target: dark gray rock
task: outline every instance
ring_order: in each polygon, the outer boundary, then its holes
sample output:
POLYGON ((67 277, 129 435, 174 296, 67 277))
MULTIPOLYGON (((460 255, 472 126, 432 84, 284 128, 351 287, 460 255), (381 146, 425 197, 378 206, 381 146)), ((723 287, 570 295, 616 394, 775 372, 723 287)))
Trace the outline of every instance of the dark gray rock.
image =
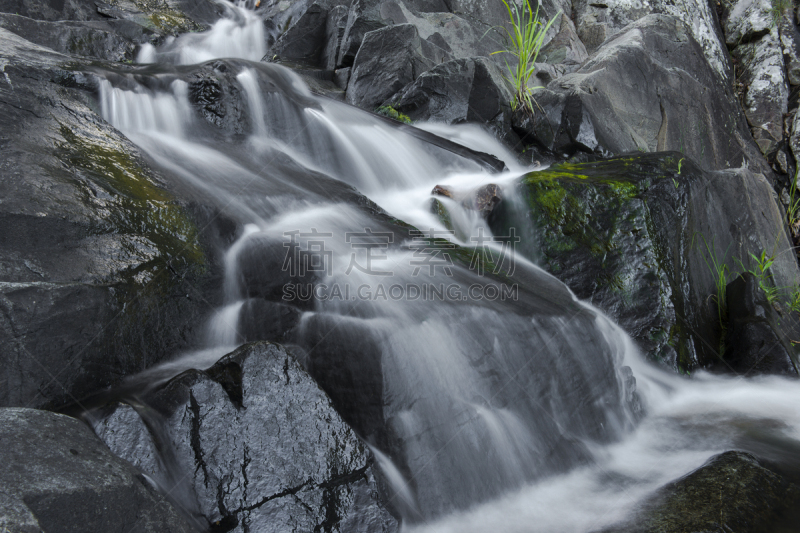
POLYGON ((590 54, 594 54, 603 43, 623 30, 626 26, 652 14, 670 15, 677 18, 687 25, 689 32, 700 47, 702 56, 706 58, 712 70, 724 84, 730 84, 731 64, 714 7, 704 0, 649 0, 645 2, 634 0, 613 0, 598 2, 591 0, 578 0, 573 4, 578 34, 590 54))
POLYGON ((450 124, 473 122, 488 126, 500 137, 507 137, 510 130, 511 114, 511 95, 498 69, 488 60, 480 58, 458 59, 441 64, 423 74, 388 102, 393 108, 415 120, 427 120, 443 122, 450 124))
POLYGON ((125 530, 148 532, 176 532, 188 533, 196 530, 129 463, 113 455, 108 449, 83 423, 66 416, 32 409, 0 408, 0 456, 5 466, 0 473, 0 529, 11 532, 103 532, 125 530))
POLYGON ((150 427, 162 427, 161 431, 152 434, 131 407, 122 404, 94 427, 98 434, 114 452, 161 482, 186 476, 189 492, 196 499, 198 511, 212 524, 224 524, 233 531, 314 531, 383 532, 396 531, 398 525, 381 504, 370 453, 338 415, 325 394, 291 355, 278 345, 259 343, 245 346, 223 358, 206 372, 187 371, 141 400, 161 415, 155 419, 145 418, 150 427), (155 451, 167 446, 174 455, 173 473, 166 470, 167 461, 155 451), (154 439, 152 435, 162 435, 166 442, 154 439))
POLYGON ((741 375, 756 374, 769 374, 798 375, 795 359, 798 355, 790 340, 800 338, 797 316, 782 317, 778 310, 769 302, 757 279, 750 273, 744 273, 728 285, 726 290, 727 316, 725 346, 722 365, 741 375))
POLYGON ((328 70, 334 70, 336 69, 346 26, 349 9, 344 6, 337 6, 329 11, 326 23, 325 43, 325 47, 323 51, 322 67, 328 70))
POLYGON ((447 58, 437 49, 431 49, 427 42, 420 39, 416 27, 410 24, 403 24, 375 30, 366 34, 355 58, 347 88, 347 102, 369 110, 375 109, 417 78, 421 74, 447 58))
POLYGON ((96 2, 97 11, 101 14, 111 18, 130 21, 147 29, 163 36, 203 30, 221 14, 223 7, 209 0, 108 0, 96 2))
POLYGON ((731 87, 722 83, 686 25, 676 18, 663 15, 648 15, 616 35, 605 44, 578 70, 550 83, 545 90, 537 91, 534 96, 538 105, 534 116, 524 115, 516 117, 515 126, 520 133, 527 132, 530 142, 558 153, 572 154, 577 150, 606 154, 646 151, 677 150, 709 170, 741 166, 744 162, 763 172, 771 172, 752 138, 744 115, 731 87), (619 91, 620 86, 628 87, 627 91, 619 91))
POLYGON ((655 495, 647 499, 635 516, 626 524, 605 529, 603 533, 674 533, 692 531, 743 533, 766 531, 792 531, 796 529, 798 516, 797 507, 800 502, 800 488, 769 467, 761 464, 755 456, 744 452, 730 451, 713 457, 702 467, 682 478, 672 482, 658 490, 655 495))
POLYGON ((359 48, 364 37, 368 32, 376 30, 386 25, 380 16, 377 3, 372 0, 354 0, 350 6, 340 47, 337 66, 347 67, 352 66, 359 48))
POLYGON ((80 0, 0 0, 0 12, 18 15, 38 20, 50 21, 73 20, 81 21, 102 19, 93 2, 87 2, 80 0))
MULTIPOLYGON (((680 371, 720 365, 725 348, 715 298, 715 278, 708 266, 714 256, 732 272, 740 272, 739 262, 752 269, 750 254, 777 254, 771 273, 776 287, 788 287, 779 296, 781 303, 789 298, 788 292, 800 282, 800 274, 783 227, 783 217, 774 200, 770 184, 762 176, 743 169, 705 173, 680 154, 640 154, 589 163, 558 165, 527 175, 519 185, 520 202, 503 201, 490 220, 494 234, 507 235, 511 226, 525 231, 521 251, 564 282, 582 299, 587 299, 614 318, 652 358, 680 371)), ((790 318, 773 325, 779 338, 793 335, 790 318)))
POLYGON ((575 67, 581 64, 588 58, 588 53, 584 45, 578 36, 574 24, 567 15, 561 14, 558 21, 552 26, 557 32, 542 48, 537 59, 539 61, 551 64, 562 64, 575 67))
POLYGON ((328 20, 328 11, 315 1, 302 14, 286 31, 279 36, 268 54, 282 60, 294 61, 315 66, 319 65, 323 60, 323 53, 327 42, 326 35, 328 20))
POLYGON ((190 345, 209 308, 213 290, 200 297, 212 281, 213 260, 207 253, 193 213, 164 188, 163 177, 151 169, 134 145, 96 115, 88 93, 96 90, 90 79, 80 71, 80 61, 26 41, 7 30, 0 29, 0 56, 5 68, 0 83, 0 125, 4 140, 0 149, 0 218, 4 229, 0 236, 0 350, 4 354, 0 380, 0 406, 54 406, 75 401, 190 345))
POLYGON ((30 41, 62 53, 114 61, 132 60, 138 45, 149 42, 154 37, 153 33, 129 21, 88 21, 84 22, 62 21, 57 22, 41 21, 10 14, 0 14, 0 26, 17 34, 30 41))

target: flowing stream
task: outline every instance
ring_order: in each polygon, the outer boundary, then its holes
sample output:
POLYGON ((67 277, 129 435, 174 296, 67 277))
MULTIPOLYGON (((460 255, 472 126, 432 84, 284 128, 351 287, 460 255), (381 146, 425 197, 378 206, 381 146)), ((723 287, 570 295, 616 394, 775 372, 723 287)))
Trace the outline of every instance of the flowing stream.
POLYGON ((643 361, 628 336, 597 310, 576 300, 565 286, 499 241, 491 241, 491 232, 479 214, 458 201, 439 198, 451 214, 452 232, 431 211, 431 191, 436 184, 465 192, 493 183, 509 198, 515 181, 526 172, 500 144, 478 128, 420 125, 428 134, 498 157, 508 169, 496 175, 446 142, 429 143, 420 135, 333 100, 313 95, 298 76, 282 66, 258 62, 266 51, 262 20, 242 6, 227 6, 225 17, 206 33, 181 36, 160 49, 144 48, 140 55, 141 69, 126 73, 98 72, 102 114, 194 195, 243 228, 225 254, 224 303, 208 321, 206 345, 137 377, 138 386, 153 386, 189 367, 204 368, 246 340, 263 337, 281 313, 297 314, 295 326, 284 342, 295 346, 306 367, 332 395, 346 418, 372 447, 407 531, 592 531, 620 519, 653 489, 698 467, 713 454, 730 449, 749 449, 776 461, 786 457, 800 440, 800 391, 795 382, 777 378, 737 379, 700 374, 687 379, 662 372, 643 361), (235 131, 211 125, 194 105, 198 76, 215 69, 224 97, 236 102, 235 131), (374 376, 337 399, 338 384, 325 380, 333 364, 374 376), (487 272, 477 268, 476 258, 491 258, 487 272), (434 253, 427 237, 440 237, 434 253), (302 290, 316 291, 310 300, 302 290))

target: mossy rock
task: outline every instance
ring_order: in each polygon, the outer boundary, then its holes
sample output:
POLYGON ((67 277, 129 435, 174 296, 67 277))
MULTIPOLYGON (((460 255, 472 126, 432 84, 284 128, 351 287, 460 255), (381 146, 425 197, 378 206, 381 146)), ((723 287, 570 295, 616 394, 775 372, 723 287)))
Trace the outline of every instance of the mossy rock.
POLYGON ((631 521, 623 525, 606 529, 602 533, 653 533, 714 532, 737 533, 797 531, 798 509, 800 502, 800 487, 764 465, 754 456, 745 452, 729 451, 713 457, 702 467, 682 478, 668 484, 660 489, 644 503, 631 521))
MULTIPOLYGON (((682 373, 719 363, 723 352, 717 311, 713 304, 714 280, 700 244, 702 235, 733 271, 737 258, 746 258, 778 243, 779 249, 790 247, 782 229, 782 218, 765 177, 745 171, 704 172, 678 152, 627 155, 593 162, 556 164, 546 170, 527 173, 517 184, 517 198, 504 202, 492 221, 494 234, 507 234, 512 226, 524 237, 518 250, 566 283, 579 298, 589 300, 620 323, 652 359, 657 360, 682 373)), ((782 287, 798 281, 797 266, 790 257, 775 268, 782 287)))

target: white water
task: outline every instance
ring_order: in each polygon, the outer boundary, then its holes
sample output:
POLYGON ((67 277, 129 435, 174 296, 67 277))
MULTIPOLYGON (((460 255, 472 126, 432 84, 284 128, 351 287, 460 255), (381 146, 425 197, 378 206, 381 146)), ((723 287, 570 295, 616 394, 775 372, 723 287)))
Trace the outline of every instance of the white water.
MULTIPOLYGON (((585 306, 571 315, 563 312, 571 298, 566 289, 525 259, 515 257, 517 270, 537 284, 527 297, 537 306, 552 307, 553 316, 492 302, 463 304, 385 299, 317 302, 300 320, 298 339, 336 330, 353 344, 369 335, 382 355, 387 418, 404 443, 405 472, 380 447, 372 447, 388 482, 393 502, 409 520, 428 519, 403 530, 418 532, 580 532, 591 531, 620 520, 654 489, 696 468, 715 453, 740 447, 779 455, 782 450, 762 443, 800 439, 800 388, 796 382, 778 378, 740 379, 696 374, 691 380, 668 374, 644 362, 628 337, 607 319, 585 306), (634 428, 624 396, 620 366, 631 366, 648 415, 634 428), (582 420, 565 387, 582 376, 585 396, 604 404, 585 415, 599 420, 582 420), (588 449, 590 460, 549 458, 562 435, 580 440, 588 449), (319 325, 329 319, 337 321, 333 330, 319 325)), ((279 66, 254 64, 235 75, 249 110, 249 138, 244 144, 225 146, 194 133, 201 120, 190 105, 185 81, 173 80, 168 91, 152 92, 142 86, 122 91, 104 80, 100 85, 104 117, 139 144, 156 162, 213 201, 244 228, 225 256, 224 304, 209 321, 207 350, 178 359, 172 367, 209 366, 213 355, 242 341, 239 322, 245 296, 241 280, 248 255, 284 238, 284 231, 317 229, 342 234, 376 225, 376 220, 349 201, 334 198, 335 183, 317 172, 350 184, 393 215, 418 227, 446 231, 440 220, 429 212, 430 192, 434 185, 447 185, 462 193, 492 182, 510 196, 513 182, 525 171, 497 141, 479 129, 428 124, 422 128, 472 148, 493 153, 508 163, 509 172, 490 176, 473 163, 419 141, 349 107, 311 95, 298 78, 279 66), (280 91, 264 91, 263 78, 282 86, 280 91)), ((160 50, 144 50, 141 61, 188 64, 227 56, 257 61, 264 55, 261 22, 249 11, 230 7, 230 14, 207 33, 183 36, 160 50)), ((365 285, 373 295, 386 279, 347 269, 354 249, 340 237, 327 242, 334 263, 325 281, 354 289, 365 285)), ((408 266, 413 252, 398 247, 373 264, 376 270, 393 270, 392 283, 435 283, 439 277, 414 275, 408 266)), ((455 201, 440 199, 449 208, 456 230, 451 240, 469 247, 469 237, 488 230, 484 221, 455 201)), ((478 280, 472 272, 460 272, 459 286, 478 280)), ((304 248, 313 237, 298 240, 304 248)))

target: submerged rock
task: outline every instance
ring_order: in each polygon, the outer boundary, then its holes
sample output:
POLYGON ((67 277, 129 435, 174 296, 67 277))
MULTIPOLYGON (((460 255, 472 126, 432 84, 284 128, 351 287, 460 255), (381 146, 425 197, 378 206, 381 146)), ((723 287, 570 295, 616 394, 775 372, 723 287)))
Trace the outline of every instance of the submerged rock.
POLYGON ((189 533, 196 530, 151 484, 127 462, 115 456, 81 422, 66 416, 32 409, 0 408, 0 458, 5 466, 0 472, 0 529, 11 532, 69 532, 104 533, 125 528, 132 531, 151 532, 189 533))
POLYGON ((521 251, 563 281, 582 299, 587 299, 613 317, 653 358, 682 371, 718 363, 724 351, 715 299, 715 278, 709 266, 715 260, 727 265, 731 272, 739 270, 738 260, 751 267, 749 254, 776 251, 776 259, 771 271, 776 287, 795 287, 800 281, 800 273, 792 255, 782 251, 791 248, 783 229, 783 218, 773 199, 771 187, 765 179, 746 170, 703 172, 681 154, 637 154, 590 163, 555 165, 544 171, 530 173, 519 182, 520 202, 505 201, 491 220, 494 234, 506 235, 512 226, 524 233, 521 251))
POLYGON ((398 525, 382 504, 371 454, 335 411, 330 400, 293 357, 280 346, 267 343, 249 344, 226 356, 205 372, 189 370, 141 399, 147 407, 143 424, 130 406, 121 405, 94 426, 97 433, 117 455, 129 461, 163 484, 186 477, 185 490, 195 505, 193 510, 213 525, 228 531, 339 531, 372 533, 395 531, 398 525), (147 418, 152 408, 159 416, 147 418), (147 427, 161 429, 149 433, 147 427))
POLYGON ((769 468, 761 464, 755 456, 744 452, 730 451, 713 457, 703 466, 690 474, 663 487, 645 502, 630 523, 606 529, 602 533, 677 533, 701 531, 707 532, 744 533, 767 531, 791 531, 796 530, 800 500, 800 488, 769 468))

